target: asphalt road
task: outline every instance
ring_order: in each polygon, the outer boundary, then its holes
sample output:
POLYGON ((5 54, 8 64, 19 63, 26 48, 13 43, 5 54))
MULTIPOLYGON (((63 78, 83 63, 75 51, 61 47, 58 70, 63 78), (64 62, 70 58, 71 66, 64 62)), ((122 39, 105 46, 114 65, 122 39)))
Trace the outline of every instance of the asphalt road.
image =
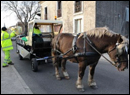
POLYGON ((70 76, 70 78, 71 79, 67 80, 63 78, 60 81, 56 80, 55 76, 54 75, 54 68, 52 64, 53 63, 41 64, 38 67, 39 71, 37 72, 33 72, 31 69, 31 61, 27 59, 21 60, 19 60, 19 58, 17 54, 16 53, 15 45, 13 42, 14 46, 14 50, 11 51, 11 57, 14 63, 15 63, 15 67, 18 72, 24 80, 25 82, 30 88, 34 94, 129 94, 129 69, 125 70, 124 72, 120 72, 114 67, 104 59, 101 58, 98 65, 97 65, 95 73, 95 80, 97 83, 98 89, 95 90, 90 88, 87 83, 88 70, 88 66, 86 69, 85 74, 83 79, 83 83, 85 88, 85 92, 79 92, 76 88, 75 84, 77 79, 78 68, 78 64, 76 63, 70 63, 68 62, 66 67, 68 72, 70 76))

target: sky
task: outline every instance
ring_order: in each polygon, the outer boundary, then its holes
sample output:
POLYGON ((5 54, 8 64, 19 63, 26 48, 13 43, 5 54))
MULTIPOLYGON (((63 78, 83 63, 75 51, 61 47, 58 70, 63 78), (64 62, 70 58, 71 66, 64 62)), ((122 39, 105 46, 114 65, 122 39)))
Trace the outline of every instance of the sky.
MULTIPOLYGON (((3 11, 1 10, 1 27, 3 27, 5 23, 6 28, 7 27, 8 29, 8 27, 16 25, 16 24, 19 20, 17 18, 16 14, 13 12, 8 10, 9 11, 3 11), (12 12, 12 14, 10 13, 12 12), (10 14, 11 14, 11 15, 10 16, 10 14)), ((2 6, 2 2, 1 5, 1 9, 4 8, 2 6)), ((40 17, 36 16, 36 18, 40 19, 40 17)), ((35 7, 34 6, 34 8, 35 8, 35 7)))
POLYGON ((7 28, 11 26, 16 25, 17 21, 17 19, 14 13, 13 12, 10 16, 10 11, 7 12, 1 11, 1 27, 5 26, 4 25, 4 23, 7 28))

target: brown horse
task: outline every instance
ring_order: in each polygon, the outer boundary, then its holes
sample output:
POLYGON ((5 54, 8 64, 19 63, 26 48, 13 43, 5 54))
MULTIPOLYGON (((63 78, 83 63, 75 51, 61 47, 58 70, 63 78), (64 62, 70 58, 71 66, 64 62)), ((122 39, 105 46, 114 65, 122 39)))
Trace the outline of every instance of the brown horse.
POLYGON ((79 90, 84 91, 84 87, 82 83, 83 75, 84 77, 84 72, 86 68, 86 66, 89 66, 88 83, 90 87, 97 88, 96 82, 94 80, 94 74, 95 68, 101 56, 100 54, 87 56, 88 55, 80 56, 76 56, 72 58, 68 59, 70 56, 74 56, 74 54, 79 53, 83 53, 84 51, 85 50, 85 52, 87 55, 87 52, 97 53, 98 50, 101 54, 104 53, 108 53, 108 54, 111 59, 111 60, 115 65, 119 71, 124 71, 124 69, 128 67, 128 55, 127 48, 128 42, 125 38, 125 37, 120 35, 120 34, 115 33, 107 28, 108 27, 99 27, 80 34, 76 41, 77 50, 74 52, 71 50, 74 37, 72 34, 66 33, 62 33, 55 36, 52 42, 52 46, 53 50, 52 52, 52 56, 58 56, 56 55, 64 54, 61 59, 58 57, 53 58, 53 63, 55 67, 55 74, 57 79, 60 80, 61 78, 59 74, 59 64, 61 64, 62 72, 66 79, 69 79, 69 75, 66 70, 66 61, 68 60, 72 62, 78 63, 79 68, 77 81, 76 82, 76 86, 79 90), (89 39, 92 43, 92 47, 93 45, 95 47, 97 51, 96 51, 89 45, 89 41, 85 38, 85 40, 84 42, 84 38, 84 34, 86 34, 89 39), (85 44, 84 46, 84 43, 85 42, 85 44), (85 46, 85 49, 84 48, 84 47, 85 46))

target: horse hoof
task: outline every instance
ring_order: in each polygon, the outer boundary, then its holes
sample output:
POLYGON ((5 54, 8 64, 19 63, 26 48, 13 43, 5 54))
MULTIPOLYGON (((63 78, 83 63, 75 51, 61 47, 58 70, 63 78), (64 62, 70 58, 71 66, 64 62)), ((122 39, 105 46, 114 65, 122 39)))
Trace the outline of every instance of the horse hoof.
POLYGON ((78 91, 82 92, 86 91, 84 89, 84 86, 82 85, 77 85, 77 87, 78 91))
POLYGON ((78 91, 82 92, 86 91, 82 88, 78 88, 77 87, 78 91))
POLYGON ((61 77, 58 75, 56 75, 56 78, 57 80, 61 80, 61 77))
POLYGON ((69 80, 69 76, 67 72, 63 72, 63 74, 65 78, 65 79, 69 80))
POLYGON ((93 89, 97 89, 98 88, 96 82, 94 81, 90 82, 89 81, 89 86, 93 89))
POLYGON ((61 80, 61 78, 59 77, 57 77, 57 80, 61 80))
POLYGON ((98 89, 98 87, 93 85, 94 86, 89 86, 93 89, 98 89))
POLYGON ((67 75, 65 78, 65 79, 69 80, 70 79, 67 75))

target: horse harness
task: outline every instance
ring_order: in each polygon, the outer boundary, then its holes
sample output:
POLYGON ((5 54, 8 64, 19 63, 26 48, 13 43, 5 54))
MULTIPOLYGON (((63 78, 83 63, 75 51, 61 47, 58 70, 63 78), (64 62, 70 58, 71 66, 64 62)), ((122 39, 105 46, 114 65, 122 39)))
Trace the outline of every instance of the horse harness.
MULTIPOLYGON (((74 54, 75 52, 76 54, 76 52, 78 48, 76 44, 77 40, 78 36, 79 38, 80 33, 75 36, 74 37, 72 44, 71 52, 72 50, 74 54)), ((60 37, 60 35, 58 35, 57 39, 55 45, 56 43, 55 51, 60 52, 58 53, 62 53, 58 50, 59 42, 58 44, 60 37)))
POLYGON ((81 33, 77 34, 78 35, 74 36, 72 43, 72 48, 67 51, 67 52, 63 54, 58 48, 59 46, 59 42, 60 36, 59 34, 55 42, 55 46, 54 50, 57 54, 60 53, 60 57, 62 57, 62 56, 67 54, 68 53, 72 51, 74 55, 75 56, 70 56, 66 58, 76 58, 77 61, 77 57, 91 56, 98 55, 100 55, 95 52, 86 52, 86 35, 84 35, 83 39, 84 37, 84 47, 83 45, 84 52, 80 53, 76 53, 79 48, 77 47, 76 43, 78 38, 80 34, 81 33))
POLYGON ((75 36, 74 37, 72 44, 72 49, 74 55, 78 49, 78 48, 76 44, 78 36, 79 38, 80 33, 75 36))
MULTIPOLYGON (((72 44, 72 48, 66 52, 67 53, 61 54, 63 53, 59 51, 57 47, 58 47, 58 43, 59 41, 60 35, 58 36, 56 42, 56 46, 54 50, 55 51, 58 53, 60 53, 60 57, 61 59, 64 54, 65 55, 71 51, 73 52, 74 56, 68 57, 69 58, 74 58, 87 56, 100 55, 103 57, 114 66, 117 67, 117 66, 102 54, 95 48, 95 46, 90 40, 86 34, 86 33, 83 34, 84 42, 84 47, 83 45, 84 52, 80 53, 76 53, 77 50, 79 49, 76 44, 77 40, 78 36, 79 38, 80 33, 75 36, 74 37, 72 44), (85 42, 86 44, 86 40, 87 42, 91 47, 92 48, 97 52, 86 52, 86 46, 85 42)), ((108 52, 109 53, 116 49, 119 44, 116 44, 116 45, 113 49, 108 52)), ((116 62, 114 63, 120 62, 118 61, 123 62, 125 61, 120 61, 119 57, 118 57, 116 62)))

